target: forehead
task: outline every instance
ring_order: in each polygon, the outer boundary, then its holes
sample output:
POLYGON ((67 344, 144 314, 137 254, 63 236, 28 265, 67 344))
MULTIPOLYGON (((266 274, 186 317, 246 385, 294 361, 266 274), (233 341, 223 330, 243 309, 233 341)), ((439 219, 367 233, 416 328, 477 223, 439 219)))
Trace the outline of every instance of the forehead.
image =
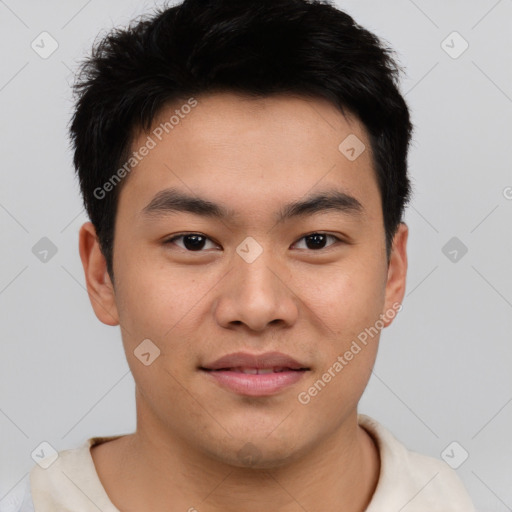
POLYGON ((299 198, 315 188, 338 187, 363 202, 369 194, 378 204, 380 199, 373 168, 370 144, 363 125, 354 117, 346 117, 327 100, 283 95, 256 98, 229 93, 217 93, 198 97, 190 101, 176 102, 162 109, 148 132, 138 132, 131 149, 136 152, 146 145, 152 147, 137 163, 123 187, 120 202, 140 212, 158 192, 166 188, 177 186, 190 193, 213 198, 235 210, 241 208, 269 206, 281 199, 285 202, 299 198), (356 157, 347 151, 355 147, 356 157))
MULTIPOLYGON (((232 145, 234 150, 241 148, 247 150, 254 146, 272 149, 276 158, 285 153, 289 158, 296 155, 302 159, 311 158, 316 162, 334 155, 338 156, 340 139, 352 134, 367 142, 367 135, 363 125, 348 111, 344 115, 331 103, 324 99, 279 94, 258 98, 252 96, 223 92, 195 97, 196 106, 190 109, 185 109, 187 101, 176 102, 164 108, 154 120, 152 131, 164 130, 163 137, 170 146, 178 138, 180 144, 185 143, 189 148, 214 150, 217 145, 232 145), (325 156, 316 149, 320 147, 329 152, 325 156), (286 150, 295 145, 293 154, 287 154, 286 150), (173 126, 168 126, 171 119, 173 126)), ((261 157, 272 155, 265 153, 261 157)))

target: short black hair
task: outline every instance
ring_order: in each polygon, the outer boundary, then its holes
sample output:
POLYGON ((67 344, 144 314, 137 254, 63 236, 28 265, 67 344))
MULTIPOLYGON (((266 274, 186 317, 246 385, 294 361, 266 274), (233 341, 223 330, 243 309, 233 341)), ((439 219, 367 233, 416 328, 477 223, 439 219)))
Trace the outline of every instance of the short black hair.
POLYGON ((374 34, 358 25, 353 18, 327 1, 313 0, 185 0, 180 5, 157 7, 154 12, 133 20, 126 28, 115 28, 94 44, 90 55, 81 65, 74 87, 76 106, 69 126, 75 166, 86 211, 94 227, 113 282, 113 250, 115 218, 119 194, 124 181, 107 193, 102 187, 130 157, 135 130, 150 130, 155 117, 167 104, 212 92, 233 92, 260 98, 279 93, 327 99, 344 114, 348 111, 362 122, 369 136, 374 166, 381 196, 388 258, 394 235, 401 221, 411 188, 407 173, 407 155, 413 129, 407 104, 397 88, 401 69, 394 58, 392 49, 374 34))

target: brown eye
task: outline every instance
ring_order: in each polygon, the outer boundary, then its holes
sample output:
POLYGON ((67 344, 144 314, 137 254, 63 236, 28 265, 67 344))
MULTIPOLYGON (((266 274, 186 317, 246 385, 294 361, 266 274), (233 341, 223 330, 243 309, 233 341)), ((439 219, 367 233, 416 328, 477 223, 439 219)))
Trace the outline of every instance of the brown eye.
POLYGON ((190 234, 186 234, 178 235, 164 242, 166 244, 175 244, 179 247, 188 251, 195 252, 199 252, 203 250, 209 241, 214 247, 216 245, 207 237, 198 233, 192 233, 190 234), (177 241, 181 241, 181 243, 177 243, 177 241))
MULTIPOLYGON (((323 233, 312 233, 301 238, 299 242, 304 240, 305 242, 306 249, 315 250, 319 250, 328 247, 327 243, 328 239, 334 240, 334 244, 337 241, 341 241, 337 236, 331 235, 323 233)), ((328 245, 333 245, 332 243, 328 245)))

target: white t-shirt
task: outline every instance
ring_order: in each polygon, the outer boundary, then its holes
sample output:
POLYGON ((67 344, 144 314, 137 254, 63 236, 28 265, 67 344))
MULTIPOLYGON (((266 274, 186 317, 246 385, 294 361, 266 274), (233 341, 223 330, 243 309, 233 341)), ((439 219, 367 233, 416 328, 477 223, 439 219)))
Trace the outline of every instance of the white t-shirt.
MULTIPOLYGON (((453 469, 442 460, 426 456, 409 450, 401 443, 384 427, 367 415, 359 414, 358 420, 376 442, 380 452, 381 468, 376 490, 365 512, 476 512, 462 483, 453 469)), ((121 437, 119 436, 89 438, 81 447, 61 451, 56 461, 45 470, 37 465, 33 467, 24 488, 20 485, 16 493, 12 493, 0 503, 0 512, 35 512, 55 512, 59 511, 80 512, 120 512, 111 502, 98 477, 90 451, 91 446, 121 437)))

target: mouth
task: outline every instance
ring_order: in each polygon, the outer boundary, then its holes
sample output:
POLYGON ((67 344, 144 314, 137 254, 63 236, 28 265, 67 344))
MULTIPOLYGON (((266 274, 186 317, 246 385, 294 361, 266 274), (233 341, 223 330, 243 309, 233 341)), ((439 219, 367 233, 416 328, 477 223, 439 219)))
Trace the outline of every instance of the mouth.
POLYGON ((274 395, 299 382, 309 370, 305 368, 295 369, 280 367, 274 368, 225 368, 213 370, 204 368, 199 368, 203 373, 223 388, 237 394, 242 395, 255 397, 259 396, 262 397, 274 395))
POLYGON ((246 374, 256 375, 287 372, 290 371, 303 371, 310 370, 307 368, 299 368, 277 367, 265 368, 243 367, 235 367, 233 368, 224 368, 216 369, 200 368, 201 370, 208 371, 217 372, 222 371, 226 372, 227 371, 246 374))
POLYGON ((269 396, 274 395, 299 382, 310 368, 298 362, 294 359, 281 353, 274 352, 258 355, 243 353, 229 354, 207 365, 197 368, 208 378, 225 389, 237 394, 248 396, 269 396))

